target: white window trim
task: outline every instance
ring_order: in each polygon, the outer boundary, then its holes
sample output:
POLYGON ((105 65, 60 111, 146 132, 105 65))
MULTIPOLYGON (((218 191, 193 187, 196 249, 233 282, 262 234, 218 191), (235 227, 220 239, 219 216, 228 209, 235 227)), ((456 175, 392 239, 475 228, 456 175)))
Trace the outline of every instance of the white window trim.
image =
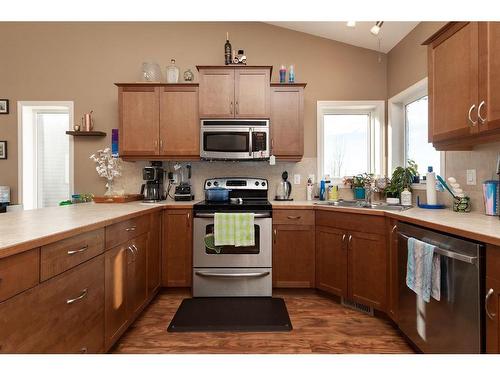
MULTIPOLYGON (((388 150, 387 154, 388 166, 388 174, 392 174, 396 166, 405 165, 406 143, 405 105, 414 101, 424 96, 428 95, 428 78, 426 77, 406 89, 388 100, 388 119, 387 136, 388 150)), ((446 159, 445 152, 440 152, 440 171, 441 175, 445 175, 446 159)), ((422 180, 420 184, 414 184, 412 187, 418 190, 427 188, 422 180)))
MULTIPOLYGON (((18 123, 18 199, 18 203, 23 206, 23 197, 24 193, 23 184, 23 107, 36 107, 37 110, 51 110, 55 107, 67 108, 69 111, 69 126, 68 130, 72 130, 72 124, 74 124, 74 101, 20 101, 17 103, 18 123)), ((74 194, 74 142, 73 137, 69 137, 69 180, 70 194, 74 194)))
MULTIPOLYGON (((371 173, 376 171, 375 162, 376 159, 374 143, 376 140, 375 134, 377 127, 379 130, 379 153, 378 157, 380 161, 379 174, 385 174, 384 148, 385 130, 385 101, 380 100, 376 101, 317 101, 317 177, 319 181, 322 177, 323 173, 323 158, 322 158, 324 147, 324 115, 344 113, 354 113, 370 114, 371 128, 371 143, 369 146, 369 150, 371 165, 370 164, 371 173)), ((334 183, 339 183, 339 180, 334 183)))

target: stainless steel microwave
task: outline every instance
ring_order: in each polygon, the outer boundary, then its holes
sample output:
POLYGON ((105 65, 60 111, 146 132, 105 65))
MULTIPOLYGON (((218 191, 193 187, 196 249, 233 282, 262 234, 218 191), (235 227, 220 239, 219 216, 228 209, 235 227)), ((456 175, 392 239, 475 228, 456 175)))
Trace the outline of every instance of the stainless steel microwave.
POLYGON ((269 120, 252 119, 206 119, 201 121, 200 148, 200 155, 202 159, 213 160, 264 160, 268 159, 270 155, 269 146, 269 120))

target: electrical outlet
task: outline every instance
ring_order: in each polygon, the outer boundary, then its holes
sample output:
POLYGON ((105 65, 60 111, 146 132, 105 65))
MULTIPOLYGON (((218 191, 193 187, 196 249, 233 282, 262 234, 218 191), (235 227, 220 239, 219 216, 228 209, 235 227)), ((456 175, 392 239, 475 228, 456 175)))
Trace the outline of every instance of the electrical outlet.
POLYGON ((301 175, 299 174, 294 174, 294 184, 298 185, 299 183, 300 185, 301 179, 301 175))
POLYGON ((466 172, 466 181, 467 185, 476 185, 476 169, 468 169, 466 172))
POLYGON ((315 176, 314 174, 310 174, 309 176, 308 174, 308 179, 311 179, 311 181, 314 185, 315 181, 315 176))

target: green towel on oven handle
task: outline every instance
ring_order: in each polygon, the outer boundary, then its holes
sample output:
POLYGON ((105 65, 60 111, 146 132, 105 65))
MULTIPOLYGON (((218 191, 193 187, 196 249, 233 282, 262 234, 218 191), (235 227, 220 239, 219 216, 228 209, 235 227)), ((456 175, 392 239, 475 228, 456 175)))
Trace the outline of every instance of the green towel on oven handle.
POLYGON ((255 246, 254 213, 215 213, 214 218, 214 246, 233 246, 237 247, 250 246, 255 246))

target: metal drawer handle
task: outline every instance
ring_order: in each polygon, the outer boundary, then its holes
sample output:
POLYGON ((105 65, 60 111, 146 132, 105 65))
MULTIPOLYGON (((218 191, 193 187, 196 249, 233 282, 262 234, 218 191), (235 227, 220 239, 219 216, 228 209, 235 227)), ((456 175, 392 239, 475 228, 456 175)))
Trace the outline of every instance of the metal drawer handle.
POLYGON ((351 243, 352 239, 352 235, 349 235, 348 240, 349 243, 351 243))
POLYGON ((489 299, 494 292, 494 291, 491 287, 485 297, 485 310, 487 315, 489 319, 494 320, 495 320, 496 313, 490 313, 488 309, 488 305, 489 299))
POLYGON ((476 107, 474 103, 470 108, 468 112, 468 118, 472 128, 473 127, 477 124, 477 121, 473 121, 471 117, 471 114, 472 112, 475 108, 476 107))
POLYGON ((483 118, 481 115, 481 111, 483 106, 486 104, 484 100, 479 104, 478 111, 478 117, 482 125, 483 124, 486 122, 487 118, 483 118))
POLYGON ((394 225, 391 230, 391 234, 392 234, 396 231, 397 227, 397 225, 394 225))
POLYGON ((81 294, 77 297, 72 299, 67 299, 66 303, 68 304, 72 304, 86 297, 88 290, 86 287, 85 289, 83 289, 81 294))
POLYGON ((269 271, 263 272, 238 273, 224 273, 210 272, 196 271, 195 274, 199 276, 208 277, 212 277, 233 278, 242 278, 253 277, 251 278, 268 276, 270 273, 269 271))
POLYGON ((287 216, 288 219, 293 220, 297 220, 301 218, 301 216, 287 216))
POLYGON ((133 226, 125 229, 127 232, 134 231, 136 230, 136 226, 133 226))
POLYGON ((134 249, 133 247, 134 245, 130 246, 128 246, 127 249, 132 253, 133 257, 132 262, 135 262, 136 258, 136 253, 135 251, 137 248, 134 249))
POLYGON ((344 242, 346 238, 346 234, 343 234, 342 237, 342 242, 344 242))
POLYGON ((88 245, 85 246, 77 250, 68 250, 67 253, 69 255, 71 255, 84 252, 85 251, 88 249, 88 245))

